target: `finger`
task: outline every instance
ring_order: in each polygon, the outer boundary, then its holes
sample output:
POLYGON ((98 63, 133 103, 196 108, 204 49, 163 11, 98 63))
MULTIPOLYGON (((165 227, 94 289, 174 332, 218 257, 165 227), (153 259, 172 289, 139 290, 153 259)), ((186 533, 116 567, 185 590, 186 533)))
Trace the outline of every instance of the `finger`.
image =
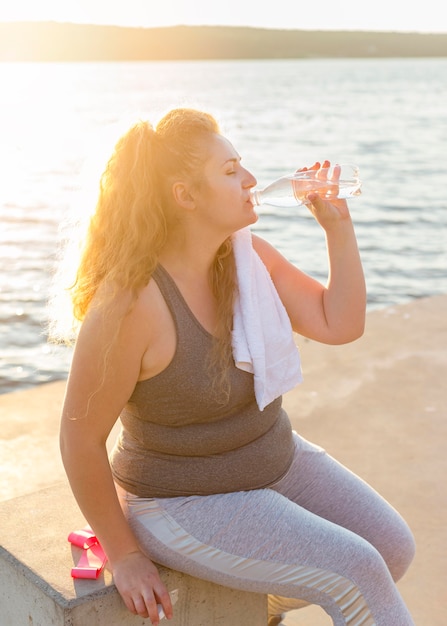
POLYGON ((126 607, 131 613, 135 615, 139 615, 141 610, 146 610, 145 604, 141 597, 128 595, 123 594, 122 597, 126 607))
POLYGON ((317 179, 320 180, 326 180, 328 175, 328 171, 330 166, 330 162, 326 159, 321 166, 317 173, 317 179))
MULTIPOLYGON (((143 598, 143 596, 138 597, 133 599, 133 601, 135 608, 135 613, 141 617, 146 618, 151 616, 151 605, 157 606, 154 599, 152 596, 152 601, 146 598, 143 598)), ((156 609, 154 614, 154 612, 152 609, 152 613, 155 617, 156 609)), ((151 619, 152 623, 155 624, 151 619)), ((157 616, 158 619, 158 613, 157 616)))
POLYGON ((126 607, 130 612, 136 615, 137 615, 137 610, 133 601, 132 598, 127 598, 129 597, 122 596, 126 607))
POLYGON ((338 182, 340 178, 341 171, 341 167, 339 164, 335 164, 332 170, 332 174, 331 175, 330 180, 334 182, 338 182))
POLYGON ((173 615, 173 608, 171 598, 169 594, 165 588, 160 593, 156 593, 157 599, 163 610, 165 615, 166 615, 167 619, 171 619, 173 615))
POLYGON ((149 605, 146 603, 147 610, 147 614, 146 617, 149 617, 150 621, 153 626, 157 626, 160 622, 160 617, 159 608, 157 604, 154 599, 149 605))
POLYGON ((327 190, 325 195, 329 199, 333 199, 337 198, 339 191, 339 182, 341 170, 341 166, 337 163, 332 169, 330 177, 328 179, 328 185, 327 190))
MULTIPOLYGON (((153 626, 157 626, 160 621, 160 615, 159 606, 153 594, 149 592, 150 593, 145 594, 133 599, 133 603, 134 609, 132 612, 144 618, 149 618, 153 626)), ((165 610, 166 617, 168 616, 165 610)), ((172 606, 171 608, 171 614, 172 612, 172 606)))
POLYGON ((144 607, 147 611, 146 615, 139 611, 139 615, 143 617, 149 616, 153 625, 158 624, 161 618, 165 616, 167 619, 171 619, 173 615, 173 609, 170 596, 165 587, 164 586, 157 592, 154 588, 153 593, 149 592, 141 598, 144 602, 144 607))
POLYGON ((310 173, 311 171, 315 178, 315 176, 318 172, 320 170, 321 166, 320 162, 315 162, 308 170, 310 173))
POLYGON ((308 168, 309 167, 304 166, 295 170, 295 173, 306 172, 311 172, 316 173, 321 167, 321 166, 320 162, 315 162, 312 166, 308 168))

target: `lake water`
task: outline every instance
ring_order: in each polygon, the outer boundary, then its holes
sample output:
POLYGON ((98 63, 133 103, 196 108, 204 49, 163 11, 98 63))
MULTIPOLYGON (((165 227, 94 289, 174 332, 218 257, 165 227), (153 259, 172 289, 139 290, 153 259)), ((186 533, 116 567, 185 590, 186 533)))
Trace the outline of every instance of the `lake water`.
MULTIPOLYGON (((350 201, 368 284, 369 309, 390 306, 417 298, 447 292, 447 59, 335 59, 327 60, 304 60, 50 64, 0 64, 0 394, 66 377, 70 355, 69 349, 49 347, 45 335, 47 301, 61 237, 61 224, 95 200, 89 191, 118 136, 134 121, 141 117, 155 121, 172 106, 193 106, 212 111, 261 186, 294 168, 327 158, 335 162, 350 162, 358 164, 363 182, 363 195, 350 201)), ((326 259, 323 232, 303 209, 263 209, 255 229, 280 249, 296 265, 325 281, 326 259)))

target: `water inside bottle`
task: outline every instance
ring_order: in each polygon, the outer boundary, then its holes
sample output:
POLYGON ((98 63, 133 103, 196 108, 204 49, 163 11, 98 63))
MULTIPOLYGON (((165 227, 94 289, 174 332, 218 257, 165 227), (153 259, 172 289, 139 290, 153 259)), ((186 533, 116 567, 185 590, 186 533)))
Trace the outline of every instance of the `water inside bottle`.
POLYGON ((360 195, 361 191, 361 182, 358 176, 358 168, 354 166, 340 166, 342 176, 338 179, 333 179, 332 171, 328 169, 328 175, 324 178, 318 178, 313 171, 309 170, 296 172, 282 177, 272 183, 262 190, 255 190, 250 193, 254 205, 267 205, 279 207, 291 207, 310 204, 307 196, 312 192, 316 192, 321 196, 329 200, 337 198, 344 199, 360 195))
POLYGON ((293 176, 288 177, 291 190, 297 204, 311 204, 307 198, 308 194, 312 192, 318 193, 321 197, 329 200, 334 199, 347 199, 361 194, 361 180, 341 179, 336 182, 328 180, 297 181, 293 176))

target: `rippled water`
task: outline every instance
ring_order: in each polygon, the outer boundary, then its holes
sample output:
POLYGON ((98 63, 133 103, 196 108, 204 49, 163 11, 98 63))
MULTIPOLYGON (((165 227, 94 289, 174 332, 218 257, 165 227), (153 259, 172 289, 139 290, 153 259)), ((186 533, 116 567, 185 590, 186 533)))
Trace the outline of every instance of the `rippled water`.
MULTIPOLYGON (((340 162, 354 162, 360 167, 364 193, 350 202, 366 272, 370 309, 405 302, 415 298, 447 292, 447 176, 444 156, 447 144, 447 59, 367 60, 317 60, 182 62, 86 64, 0 64, 0 263, 0 394, 66 376, 70 354, 68 349, 48 347, 45 334, 46 305, 60 239, 60 227, 70 213, 83 210, 77 191, 95 179, 117 136, 140 116, 155 121, 167 108, 180 105, 196 106, 213 112, 261 186, 296 167, 326 158, 340 162)), ((326 256, 322 231, 301 209, 263 210, 256 229, 304 270, 324 280, 326 273, 326 256)))

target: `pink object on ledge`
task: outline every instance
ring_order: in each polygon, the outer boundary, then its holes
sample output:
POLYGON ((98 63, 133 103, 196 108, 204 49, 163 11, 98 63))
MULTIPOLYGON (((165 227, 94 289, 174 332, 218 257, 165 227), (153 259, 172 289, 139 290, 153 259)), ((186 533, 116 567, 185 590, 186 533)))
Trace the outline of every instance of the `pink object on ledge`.
POLYGON ((102 547, 90 527, 87 526, 83 529, 71 532, 68 537, 68 541, 73 545, 77 546, 83 550, 81 557, 77 565, 71 569, 71 576, 74 578, 97 579, 105 565, 107 558, 102 547))

